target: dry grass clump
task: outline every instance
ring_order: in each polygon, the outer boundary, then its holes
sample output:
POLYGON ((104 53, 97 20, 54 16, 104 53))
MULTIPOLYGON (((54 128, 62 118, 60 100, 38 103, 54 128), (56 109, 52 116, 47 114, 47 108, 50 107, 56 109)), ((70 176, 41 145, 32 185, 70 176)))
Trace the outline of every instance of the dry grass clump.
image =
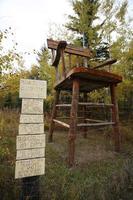
MULTIPOLYGON (((46 175, 40 177, 40 182, 41 200, 91 200, 132 200, 133 194, 133 158, 132 154, 133 150, 132 122, 126 124, 123 128, 121 125, 121 130, 123 134, 122 141, 122 149, 121 153, 114 153, 113 143, 111 139, 111 129, 89 129, 88 132, 87 139, 84 139, 80 130, 77 135, 76 146, 76 159, 75 166, 69 170, 66 163, 67 157, 67 132, 62 130, 60 131, 56 131, 54 135, 54 143, 47 143, 46 148, 46 175)), ((18 199, 18 195, 20 194, 21 186, 20 182, 14 179, 14 172, 16 148, 16 135, 18 134, 19 112, 15 110, 4 110, 0 112, 0 200, 13 200, 18 199)))

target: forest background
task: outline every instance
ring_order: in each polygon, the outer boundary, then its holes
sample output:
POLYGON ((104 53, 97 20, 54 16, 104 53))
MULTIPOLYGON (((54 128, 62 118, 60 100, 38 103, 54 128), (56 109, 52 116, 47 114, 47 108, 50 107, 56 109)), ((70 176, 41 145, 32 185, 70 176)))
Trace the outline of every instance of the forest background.
MULTIPOLYGON (((55 141, 52 145, 47 142, 46 155, 46 175, 40 178, 41 194, 41 199, 54 200, 62 199, 63 200, 107 200, 132 200, 133 194, 133 109, 133 28, 132 17, 128 12, 128 0, 73 0, 72 4, 74 15, 68 17, 68 22, 62 27, 57 24, 55 30, 51 29, 48 37, 57 40, 65 40, 69 43, 79 46, 83 46, 83 36, 85 37, 85 41, 89 48, 91 48, 96 56, 96 60, 88 60, 88 66, 95 66, 96 61, 102 61, 107 58, 113 58, 117 59, 117 63, 112 66, 111 71, 123 77, 123 81, 117 86, 117 95, 120 118, 120 130, 122 134, 122 148, 119 154, 113 151, 112 137, 110 128, 96 129, 89 129, 89 133, 85 141, 82 136, 78 135, 76 146, 76 165, 74 169, 68 169, 66 165, 67 139, 67 135, 65 131, 57 126, 57 131, 54 137, 55 141)), ((46 80, 48 84, 48 93, 47 98, 44 102, 45 128, 46 134, 49 124, 50 114, 54 96, 55 70, 51 65, 51 52, 47 49, 46 45, 42 45, 41 51, 33 51, 37 56, 37 64, 33 64, 29 70, 24 66, 24 59, 22 55, 17 49, 17 41, 14 41, 14 34, 11 27, 7 27, 4 31, 0 31, 0 178, 0 198, 3 200, 12 200, 17 199, 21 191, 21 182, 14 179, 14 172, 16 148, 16 136, 18 133, 18 128, 21 103, 21 99, 19 99, 19 84, 21 78, 46 80), (10 40, 10 49, 7 44, 10 40)), ((105 89, 92 92, 88 96, 89 100, 95 102, 109 102, 109 91, 105 89)), ((106 113, 93 110, 98 117, 98 113, 104 119, 106 113)), ((73 57, 72 62, 74 66, 75 61, 75 57, 73 57)), ((69 70, 69 65, 66 69, 69 70)), ((103 69, 108 71, 108 68, 103 69)), ((65 101, 69 100, 66 97, 65 101)))
MULTIPOLYGON (((75 15, 73 16, 68 16, 68 23, 63 26, 59 29, 58 24, 55 31, 51 31, 49 37, 58 40, 65 40, 69 43, 79 46, 83 46, 83 35, 84 33, 89 43, 89 46, 94 52, 104 46, 109 47, 110 57, 117 59, 117 63, 112 67, 112 71, 123 76, 123 82, 119 86, 117 91, 118 97, 118 102, 120 107, 123 111, 127 111, 127 113, 133 109, 133 55, 133 43, 132 20, 127 11, 128 5, 128 1, 123 1, 119 4, 117 1, 113 0, 108 1, 104 0, 100 0, 92 1, 82 0, 84 1, 73 1, 72 5, 75 15)), ((17 42, 12 40, 13 35, 11 28, 11 26, 4 31, 0 31, 0 79, 1 83, 0 100, 0 104, 1 108, 7 107, 10 108, 16 108, 20 106, 20 101, 18 96, 19 86, 19 82, 20 78, 26 78, 47 80, 48 84, 48 97, 46 101, 47 109, 49 109, 52 102, 53 92, 53 86, 55 79, 54 70, 52 66, 51 68, 50 61, 51 53, 47 50, 46 45, 42 47, 39 52, 34 52, 37 54, 37 58, 38 64, 33 64, 30 70, 24 69, 24 61, 22 55, 17 52, 17 42), (5 45, 7 39, 12 41, 12 46, 9 50, 5 45)), ((100 93, 100 97, 97 92, 95 95, 91 95, 95 101, 101 97, 102 99, 105 95, 100 93)))

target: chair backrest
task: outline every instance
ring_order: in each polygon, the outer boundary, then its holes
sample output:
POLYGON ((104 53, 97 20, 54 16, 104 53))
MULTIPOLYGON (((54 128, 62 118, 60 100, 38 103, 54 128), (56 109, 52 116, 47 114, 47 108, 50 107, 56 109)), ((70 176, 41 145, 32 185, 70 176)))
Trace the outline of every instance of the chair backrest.
POLYGON ((48 48, 52 50, 52 66, 54 66, 56 70, 56 79, 58 80, 59 78, 58 65, 61 57, 62 63, 62 77, 65 78, 66 76, 66 71, 65 58, 65 54, 68 54, 69 60, 69 67, 71 68, 72 63, 71 60, 72 55, 76 55, 77 57, 77 67, 78 65, 78 58, 80 57, 84 59, 85 58, 90 59, 92 57, 92 53, 90 49, 86 49, 72 46, 73 45, 68 45, 66 41, 55 41, 51 39, 47 39, 48 48), (55 53, 56 51, 56 55, 55 53))
MULTIPOLYGON (((90 49, 88 48, 83 48, 75 47, 72 45, 66 43, 68 42, 64 41, 55 41, 51 39, 47 39, 48 48, 52 50, 52 66, 54 66, 56 71, 56 81, 59 81, 59 73, 58 66, 61 58, 62 62, 62 74, 61 78, 65 78, 66 76, 66 69, 65 58, 65 54, 68 54, 69 60, 69 68, 71 68, 72 62, 72 58, 71 60, 72 55, 76 55, 77 56, 76 65, 77 66, 79 67, 79 63, 78 62, 79 58, 82 58, 83 62, 82 68, 83 66, 87 67, 88 65, 87 59, 90 59, 94 57, 94 55, 90 49)), ((110 65, 116 62, 118 60, 114 59, 110 59, 106 61, 95 66, 94 69, 97 69, 106 66, 106 65, 110 65)))

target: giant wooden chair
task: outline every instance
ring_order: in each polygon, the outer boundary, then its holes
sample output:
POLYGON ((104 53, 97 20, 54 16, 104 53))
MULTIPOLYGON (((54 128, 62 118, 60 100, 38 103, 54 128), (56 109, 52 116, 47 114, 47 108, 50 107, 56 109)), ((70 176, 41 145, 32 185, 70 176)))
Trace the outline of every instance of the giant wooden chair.
MULTIPOLYGON (((119 152, 120 148, 120 137, 119 124, 118 109, 116 97, 116 85, 122 81, 122 77, 104 70, 100 68, 109 65, 111 65, 117 61, 114 59, 110 59, 92 68, 88 67, 86 60, 92 58, 92 53, 90 49, 78 48, 68 44, 64 41, 56 41, 49 39, 47 40, 48 48, 52 50, 53 63, 51 65, 55 67, 56 75, 56 83, 54 88, 55 90, 55 97, 53 107, 50 124, 49 133, 49 142, 53 141, 54 124, 57 123, 69 129, 68 136, 68 163, 71 167, 74 163, 75 145, 76 133, 78 127, 84 127, 97 126, 112 125, 113 127, 113 131, 115 151, 119 152), (90 120, 85 118, 83 123, 78 123, 77 118, 78 106, 107 106, 111 108, 112 112, 112 118, 111 122, 102 122, 98 120, 90 120), (103 88, 105 87, 109 87, 111 96, 111 103, 106 105, 103 103, 93 103, 87 102, 87 93, 97 89, 103 88), (56 118, 57 114, 57 108, 65 106, 70 108, 70 120, 69 124, 61 121, 56 118), (61 91, 72 91, 72 99, 71 104, 59 104, 59 96, 61 91), (71 59, 74 54, 81 59, 83 58, 83 62, 85 63, 86 67, 79 65, 77 61, 76 67, 71 68, 71 59), (71 69, 67 73, 66 68, 65 62, 66 53, 69 60, 69 66, 71 69), (58 67, 60 59, 62 60, 62 71, 61 78, 59 78, 59 71, 58 67), (84 96, 84 102, 79 102, 79 96, 82 92, 84 96)), ((84 136, 86 137, 86 132, 84 136)))

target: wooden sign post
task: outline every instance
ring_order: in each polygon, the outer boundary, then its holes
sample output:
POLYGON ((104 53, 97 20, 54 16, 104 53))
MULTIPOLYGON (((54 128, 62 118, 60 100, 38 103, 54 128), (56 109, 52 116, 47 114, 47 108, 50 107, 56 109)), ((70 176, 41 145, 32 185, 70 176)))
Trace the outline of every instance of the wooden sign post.
POLYGON ((22 191, 21 200, 29 199, 31 200, 35 199, 39 199, 39 175, 43 175, 45 172, 45 141, 46 139, 44 131, 43 110, 43 99, 46 98, 46 81, 35 80, 21 79, 20 82, 20 93, 19 97, 22 98, 22 106, 20 118, 19 131, 19 135, 17 136, 16 143, 16 147, 17 151, 16 156, 15 177, 16 179, 21 178, 22 180, 22 191))

